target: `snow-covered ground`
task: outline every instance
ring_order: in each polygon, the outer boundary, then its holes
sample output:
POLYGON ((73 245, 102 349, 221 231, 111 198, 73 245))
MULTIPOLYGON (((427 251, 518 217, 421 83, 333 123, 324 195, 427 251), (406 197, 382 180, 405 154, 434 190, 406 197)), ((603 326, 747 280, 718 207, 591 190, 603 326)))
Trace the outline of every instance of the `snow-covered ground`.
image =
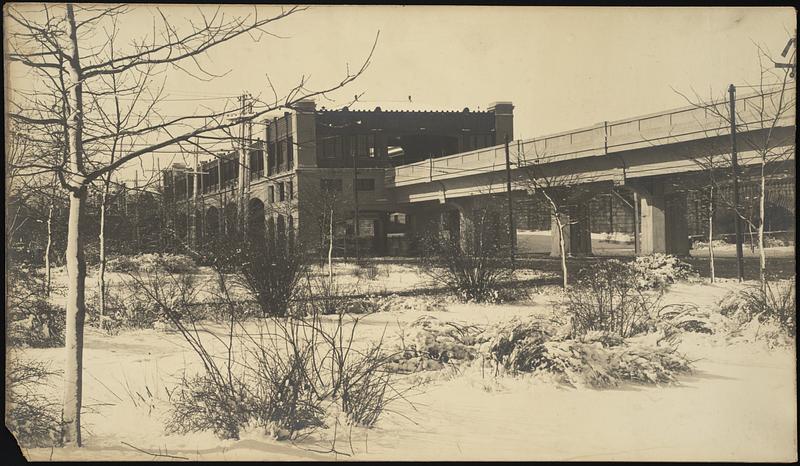
MULTIPOLYGON (((613 233, 591 233, 592 251, 595 255, 607 256, 634 256, 633 235, 620 232, 613 233)), ((517 230, 517 237, 519 252, 523 254, 549 254, 551 250, 551 230, 517 230)), ((765 250, 768 257, 794 257, 796 248, 792 245, 767 247, 765 250)), ((735 257, 735 245, 726 243, 719 246, 715 245, 714 252, 717 257, 735 257)), ((693 246, 690 255, 694 257, 708 257, 707 245, 699 243, 693 246)), ((743 251, 745 257, 758 257, 758 248, 752 249, 749 243, 745 243, 743 251)))
MULTIPOLYGON (((277 441, 255 428, 243 432, 240 440, 219 441, 211 432, 177 435, 164 432, 164 417, 169 409, 168 392, 173 390, 182 371, 198 369, 198 360, 178 334, 153 330, 128 331, 112 337, 91 328, 87 330, 84 355, 84 448, 26 449, 24 453, 30 460, 149 460, 153 457, 136 449, 195 460, 513 460, 680 460, 791 461, 796 459, 796 379, 794 349, 768 349, 758 341, 733 344, 715 336, 686 334, 679 349, 695 362, 696 370, 676 385, 660 386, 629 385, 610 390, 569 389, 529 377, 493 376, 474 365, 457 372, 451 369, 399 377, 401 384, 425 379, 425 383, 409 393, 408 402, 396 401, 372 429, 350 427, 331 419, 328 426, 300 442, 277 441)), ((396 342, 411 322, 426 314, 441 320, 486 325, 532 314, 549 314, 560 297, 558 288, 544 287, 533 293, 529 302, 503 305, 447 304, 441 309, 409 309, 365 316, 356 335, 360 343, 375 341, 384 333, 388 343, 396 342)), ((664 302, 688 302, 709 308, 738 284, 722 279, 718 284, 680 283, 669 289, 664 302)), ((386 275, 379 274, 375 287, 396 290, 419 288, 427 280, 409 266, 386 265, 386 275)), ((63 366, 63 349, 25 349, 23 357, 49 361, 55 370, 63 366)), ((56 376, 48 389, 55 400, 61 397, 61 382, 56 376)), ((343 280, 357 280, 345 264, 336 264, 343 280)), ((209 329, 222 334, 224 328, 210 324, 209 329)))

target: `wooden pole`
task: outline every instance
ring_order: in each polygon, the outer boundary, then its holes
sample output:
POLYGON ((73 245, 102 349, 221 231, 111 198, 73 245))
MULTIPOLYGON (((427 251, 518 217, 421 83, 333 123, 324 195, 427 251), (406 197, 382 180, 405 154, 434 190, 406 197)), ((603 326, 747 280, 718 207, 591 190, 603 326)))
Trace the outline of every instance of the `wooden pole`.
POLYGON ((742 233, 740 214, 739 186, 738 179, 738 160, 736 142, 736 127, 735 96, 736 88, 732 83, 729 87, 730 113, 731 137, 731 154, 733 178, 733 190, 735 217, 736 250, 737 260, 737 275, 739 282, 743 281, 743 256, 742 233))
POLYGON ((509 139, 508 134, 505 137, 505 154, 506 176, 507 199, 508 215, 508 224, 510 247, 510 257, 513 262, 515 256, 516 240, 516 232, 513 215, 513 206, 511 182, 510 162, 509 139))
POLYGON ((356 262, 360 262, 359 239, 360 235, 359 222, 359 207, 357 175, 358 163, 358 142, 356 138, 355 151, 353 147, 353 140, 351 137, 351 145, 350 149, 353 156, 353 181, 354 203, 354 229, 355 241, 354 245, 356 262))
POLYGON ((640 201, 638 193, 634 191, 633 195, 634 219, 634 243, 635 255, 638 256, 641 254, 640 225, 640 201))

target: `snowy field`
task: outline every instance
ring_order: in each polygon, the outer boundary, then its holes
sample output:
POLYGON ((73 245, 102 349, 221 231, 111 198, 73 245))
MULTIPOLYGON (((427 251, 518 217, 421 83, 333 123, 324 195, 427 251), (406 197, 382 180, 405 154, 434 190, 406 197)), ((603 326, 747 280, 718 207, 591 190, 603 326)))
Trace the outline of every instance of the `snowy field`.
MULTIPOLYGON (((684 334, 679 350, 694 362, 695 370, 673 385, 647 386, 631 384, 612 389, 567 388, 532 376, 495 376, 475 365, 398 376, 398 384, 416 385, 405 400, 394 401, 373 428, 351 427, 331 415, 326 426, 301 441, 276 441, 255 427, 243 432, 239 440, 219 440, 210 432, 183 435, 167 434, 163 423, 169 408, 168 397, 183 372, 199 370, 199 360, 177 332, 151 330, 125 331, 113 337, 88 327, 84 355, 84 448, 27 449, 23 452, 29 460, 151 460, 150 452, 192 460, 627 460, 796 461, 796 382, 794 348, 767 348, 762 342, 743 339, 731 341, 719 335, 684 334)), ((383 337, 388 344, 398 343, 410 323, 427 314, 440 320, 485 326, 520 316, 550 314, 563 294, 550 285, 536 288, 528 301, 515 304, 483 305, 446 302, 441 308, 414 308, 368 315, 358 327, 357 340, 361 345, 383 337)), ((374 292, 412 290, 426 286, 426 278, 409 266, 386 264, 373 281, 355 277, 347 264, 337 264, 337 276, 374 292)), ((715 284, 681 283, 671 286, 664 303, 692 303, 711 310, 722 297, 740 285, 728 279, 715 284)), ((53 369, 62 369, 63 349, 23 349, 23 357, 50 362, 53 369)), ((61 379, 53 376, 49 389, 54 400, 61 397, 61 379)), ((224 327, 209 323, 208 329, 224 336, 224 327)))

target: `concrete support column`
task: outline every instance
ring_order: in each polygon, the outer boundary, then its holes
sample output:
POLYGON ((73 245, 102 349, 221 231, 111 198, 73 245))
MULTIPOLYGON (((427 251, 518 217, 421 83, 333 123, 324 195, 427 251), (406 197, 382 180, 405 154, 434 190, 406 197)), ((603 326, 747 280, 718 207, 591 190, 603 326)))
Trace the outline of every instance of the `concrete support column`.
MULTIPOLYGON (((567 255, 592 255, 591 238, 591 234, 590 211, 588 201, 575 208, 571 217, 568 213, 561 213, 560 218, 563 229, 564 241, 564 248, 567 255)), ((551 251, 550 255, 553 257, 560 257, 560 241, 556 216, 551 214, 551 251)))
POLYGON ((449 202, 457 209, 446 211, 450 215, 449 226, 452 235, 454 233, 458 235, 458 239, 462 250, 469 251, 475 246, 475 221, 474 223, 475 212, 474 214, 475 204, 471 198, 467 198, 449 202), (455 224, 457 220, 457 230, 455 224))
POLYGON ((386 255, 388 247, 387 228, 389 221, 389 217, 387 212, 379 212, 378 217, 375 221, 374 251, 376 255, 381 256, 386 255))
POLYGON ((665 197, 663 191, 663 184, 658 182, 652 184, 652 189, 648 191, 643 189, 640 193, 641 237, 641 254, 646 255, 666 252, 666 234, 665 197))
POLYGON ((688 231, 687 206, 687 197, 686 193, 674 193, 665 197, 665 221, 666 229, 665 233, 666 253, 680 256, 688 256, 691 248, 690 244, 688 231))
POLYGON ((581 203, 575 207, 573 223, 570 229, 570 250, 573 255, 592 255, 591 236, 591 214, 589 199, 581 203))
POLYGON ((460 243, 462 250, 470 251, 475 245, 475 229, 474 218, 475 216, 473 208, 459 209, 459 227, 460 243))

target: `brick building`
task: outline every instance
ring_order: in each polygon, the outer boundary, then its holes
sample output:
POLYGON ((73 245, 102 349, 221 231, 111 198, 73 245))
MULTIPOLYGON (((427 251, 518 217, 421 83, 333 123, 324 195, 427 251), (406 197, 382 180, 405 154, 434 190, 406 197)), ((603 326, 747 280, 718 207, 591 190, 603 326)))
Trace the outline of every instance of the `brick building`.
POLYGON ((351 255, 357 244, 362 253, 378 255, 397 250, 397 245, 390 245, 390 239, 405 232, 405 214, 397 209, 390 193, 383 187, 387 168, 501 144, 506 136, 513 138, 513 105, 506 102, 493 104, 485 111, 412 111, 332 109, 316 108, 314 101, 301 101, 294 110, 256 123, 255 138, 247 144, 248 158, 240 163, 242 150, 221 154, 215 159, 200 164, 200 179, 187 167, 177 166, 164 171, 164 184, 167 201, 187 206, 187 216, 176 221, 176 230, 186 236, 190 243, 199 243, 210 236, 224 234, 237 226, 238 212, 244 211, 248 234, 293 234, 311 247, 320 247, 329 230, 331 213, 334 219, 337 254, 351 255))

